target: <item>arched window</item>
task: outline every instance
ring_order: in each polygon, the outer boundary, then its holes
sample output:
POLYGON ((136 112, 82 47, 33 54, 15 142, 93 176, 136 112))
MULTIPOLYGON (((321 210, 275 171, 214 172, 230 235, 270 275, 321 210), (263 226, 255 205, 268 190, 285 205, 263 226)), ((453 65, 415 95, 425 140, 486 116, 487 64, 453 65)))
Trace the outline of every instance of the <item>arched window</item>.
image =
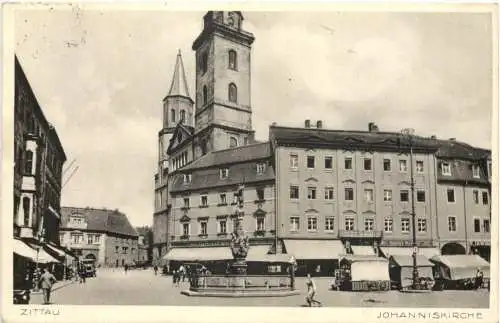
POLYGON ((23 197, 22 201, 24 218, 23 217, 23 222, 24 226, 29 226, 29 222, 30 204, 30 198, 28 197, 23 197))
POLYGON ((176 115, 175 114, 175 110, 173 109, 171 109, 171 122, 175 122, 176 121, 175 119, 176 115))
POLYGON ((33 160, 33 153, 31 150, 27 150, 26 152, 25 150, 25 157, 24 170, 24 174, 30 175, 34 173, 32 172, 33 160))
POLYGON ((180 121, 184 122, 185 120, 185 110, 181 110, 180 115, 180 121))
POLYGON ((236 51, 232 50, 229 50, 228 55, 229 53, 228 65, 229 69, 236 70, 237 68, 237 55, 236 51))
POLYGON ((236 137, 230 137, 230 141, 229 146, 231 148, 237 147, 238 146, 238 142, 236 137))
POLYGON ((234 83, 230 83, 228 87, 228 98, 230 102, 232 102, 236 103, 237 101, 237 88, 235 84, 234 83))
POLYGON ((203 87, 203 94, 202 103, 203 105, 207 104, 208 98, 208 90, 206 85, 204 86, 203 87))
POLYGON ((200 69, 201 67, 202 74, 205 74, 207 72, 208 68, 208 54, 209 53, 205 52, 201 55, 200 69))

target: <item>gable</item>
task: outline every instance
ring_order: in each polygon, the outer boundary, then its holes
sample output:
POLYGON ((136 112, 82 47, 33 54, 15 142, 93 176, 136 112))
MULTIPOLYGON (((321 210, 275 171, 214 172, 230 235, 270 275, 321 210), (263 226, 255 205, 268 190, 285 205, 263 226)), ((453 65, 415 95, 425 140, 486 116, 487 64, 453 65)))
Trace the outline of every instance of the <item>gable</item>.
POLYGON ((167 149, 167 154, 171 155, 173 151, 174 151, 188 141, 192 140, 192 134, 183 126, 180 123, 175 127, 174 132, 167 149))

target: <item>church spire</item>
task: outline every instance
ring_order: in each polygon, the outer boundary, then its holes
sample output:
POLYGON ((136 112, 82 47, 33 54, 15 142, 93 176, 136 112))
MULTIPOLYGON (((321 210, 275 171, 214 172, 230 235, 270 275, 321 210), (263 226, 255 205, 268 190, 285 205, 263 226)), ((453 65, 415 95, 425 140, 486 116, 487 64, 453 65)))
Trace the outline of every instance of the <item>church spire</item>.
POLYGON ((177 56, 174 72, 171 85, 167 97, 172 96, 181 96, 185 97, 190 98, 186 77, 183 64, 182 57, 180 49, 179 50, 177 56))

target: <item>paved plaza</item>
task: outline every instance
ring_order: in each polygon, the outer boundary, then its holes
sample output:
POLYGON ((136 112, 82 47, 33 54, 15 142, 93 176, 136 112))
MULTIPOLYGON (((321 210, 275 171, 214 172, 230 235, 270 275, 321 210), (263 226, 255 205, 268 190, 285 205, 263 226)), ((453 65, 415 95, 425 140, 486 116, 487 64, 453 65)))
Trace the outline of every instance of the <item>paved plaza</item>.
MULTIPOLYGON (((74 283, 54 291, 51 300, 52 304, 79 305, 148 305, 197 306, 289 306, 296 307, 303 306, 306 293, 305 278, 297 278, 297 286, 301 291, 300 295, 285 297, 267 298, 236 298, 190 297, 181 295, 180 291, 189 287, 188 282, 181 283, 180 287, 173 287, 171 276, 155 276, 152 270, 131 270, 126 275, 122 269, 100 269, 96 278, 89 278, 85 284, 74 283)), ((471 291, 449 291, 422 293, 402 293, 397 291, 381 292, 341 292, 328 290, 328 278, 316 278, 318 300, 322 301, 323 305, 329 307, 422 307, 487 308, 489 303, 489 295, 487 290, 471 291)), ((32 304, 42 304, 42 296, 38 294, 32 297, 32 304)))

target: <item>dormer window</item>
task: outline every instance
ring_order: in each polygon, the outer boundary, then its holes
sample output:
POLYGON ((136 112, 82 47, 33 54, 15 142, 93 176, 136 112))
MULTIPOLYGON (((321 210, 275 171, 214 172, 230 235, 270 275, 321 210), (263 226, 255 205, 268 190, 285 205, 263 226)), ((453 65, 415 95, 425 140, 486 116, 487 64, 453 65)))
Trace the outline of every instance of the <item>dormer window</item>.
POLYGON ((444 161, 441 165, 442 169, 442 175, 449 176, 451 176, 451 167, 449 163, 445 162, 444 161))
POLYGON ((220 179, 224 179, 228 178, 229 170, 226 168, 222 169, 220 169, 220 179))
POLYGON ((479 165, 473 165, 472 168, 473 177, 476 178, 480 178, 480 170, 479 165))
POLYGON ((257 163, 257 174, 261 174, 265 173, 266 169, 266 163, 257 163))
POLYGON ((184 174, 183 177, 184 177, 183 180, 184 184, 187 184, 191 182, 192 175, 190 174, 184 174))

